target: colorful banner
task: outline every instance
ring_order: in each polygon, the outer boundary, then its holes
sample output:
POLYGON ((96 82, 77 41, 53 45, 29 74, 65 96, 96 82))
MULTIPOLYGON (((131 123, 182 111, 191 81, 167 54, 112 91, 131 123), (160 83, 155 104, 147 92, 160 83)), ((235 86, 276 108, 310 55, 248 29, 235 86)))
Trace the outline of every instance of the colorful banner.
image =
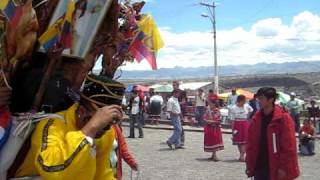
POLYGON ((157 53, 164 45, 162 38, 161 38, 159 30, 154 20, 151 15, 143 15, 141 19, 138 23, 138 28, 137 33, 134 39, 129 48, 129 50, 138 62, 141 62, 144 58, 148 61, 154 71, 155 70, 157 69, 156 56, 157 53))
POLYGON ((0 0, 0 9, 3 14, 10 23, 10 24, 12 27, 16 27, 20 20, 21 19, 23 10, 22 11, 22 6, 15 4, 13 0, 0 0))

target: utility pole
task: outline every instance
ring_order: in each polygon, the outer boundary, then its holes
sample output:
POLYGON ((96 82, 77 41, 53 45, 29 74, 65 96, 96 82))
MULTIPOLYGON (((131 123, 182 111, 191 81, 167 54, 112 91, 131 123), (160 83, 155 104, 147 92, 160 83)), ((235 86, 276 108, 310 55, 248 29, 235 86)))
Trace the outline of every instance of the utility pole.
POLYGON ((213 31, 214 47, 214 92, 217 94, 219 94, 219 80, 218 69, 217 52, 216 35, 216 24, 215 7, 216 7, 215 2, 212 2, 212 4, 206 3, 201 2, 200 5, 206 7, 208 11, 209 14, 203 14, 200 16, 204 17, 209 18, 212 24, 213 31))

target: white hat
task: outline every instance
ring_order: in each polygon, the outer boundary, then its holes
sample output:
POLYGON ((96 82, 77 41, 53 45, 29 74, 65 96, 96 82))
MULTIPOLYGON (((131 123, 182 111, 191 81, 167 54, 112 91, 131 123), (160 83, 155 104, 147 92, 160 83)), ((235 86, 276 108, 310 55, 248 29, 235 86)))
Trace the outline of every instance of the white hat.
POLYGON ((292 96, 296 96, 296 93, 295 92, 291 92, 290 95, 292 96))

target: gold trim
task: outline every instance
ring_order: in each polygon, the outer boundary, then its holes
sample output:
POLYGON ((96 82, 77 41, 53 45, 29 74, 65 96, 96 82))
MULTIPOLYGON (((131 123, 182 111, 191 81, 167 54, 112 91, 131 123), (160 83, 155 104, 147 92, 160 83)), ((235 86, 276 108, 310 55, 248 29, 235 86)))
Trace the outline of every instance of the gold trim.
MULTIPOLYGON (((47 172, 56 172, 61 171, 67 168, 72 162, 76 156, 85 146, 86 145, 90 143, 85 139, 83 139, 76 149, 66 161, 62 164, 52 166, 48 166, 44 164, 44 161, 40 154, 37 159, 43 170, 47 172)), ((53 119, 49 119, 49 120, 46 124, 43 130, 42 139, 41 152, 45 151, 47 149, 48 141, 48 134, 50 126, 52 125, 54 121, 53 119)))
POLYGON ((120 83, 118 84, 104 83, 95 79, 91 78, 88 74, 86 78, 91 81, 94 82, 95 82, 102 85, 102 86, 106 85, 107 86, 116 87, 125 88, 125 86, 124 85, 120 83))
POLYGON ((96 94, 91 96, 88 98, 101 97, 108 97, 113 98, 118 100, 122 100, 122 96, 120 96, 116 97, 104 94, 96 94))
POLYGON ((122 99, 122 96, 120 96, 112 92, 107 86, 103 85, 102 85, 105 89, 106 90, 112 95, 114 96, 118 99, 122 99))
POLYGON ((102 103, 89 98, 90 97, 84 96, 86 95, 81 94, 81 97, 93 103, 103 107, 103 106, 107 106, 107 104, 102 103))
POLYGON ((71 155, 63 164, 51 166, 48 166, 44 164, 44 161, 40 155, 38 157, 38 161, 44 171, 49 172, 56 172, 61 171, 67 168, 72 162, 76 156, 85 146, 86 145, 90 143, 85 139, 82 140, 82 141, 76 149, 71 155))

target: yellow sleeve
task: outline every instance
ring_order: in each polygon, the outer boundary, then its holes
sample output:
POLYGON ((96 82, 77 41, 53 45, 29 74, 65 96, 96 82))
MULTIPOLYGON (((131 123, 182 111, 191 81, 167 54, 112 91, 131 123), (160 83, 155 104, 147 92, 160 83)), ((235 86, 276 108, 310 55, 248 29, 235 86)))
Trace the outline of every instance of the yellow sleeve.
POLYGON ((95 174, 96 170, 96 159, 94 153, 93 153, 88 141, 86 139, 84 134, 80 131, 67 131, 66 126, 63 121, 50 119, 48 121, 44 121, 39 124, 38 125, 34 135, 32 141, 35 141, 41 139, 41 143, 39 145, 35 159, 36 168, 40 175, 44 179, 66 179, 77 178, 77 180, 86 179, 94 179, 95 174))

